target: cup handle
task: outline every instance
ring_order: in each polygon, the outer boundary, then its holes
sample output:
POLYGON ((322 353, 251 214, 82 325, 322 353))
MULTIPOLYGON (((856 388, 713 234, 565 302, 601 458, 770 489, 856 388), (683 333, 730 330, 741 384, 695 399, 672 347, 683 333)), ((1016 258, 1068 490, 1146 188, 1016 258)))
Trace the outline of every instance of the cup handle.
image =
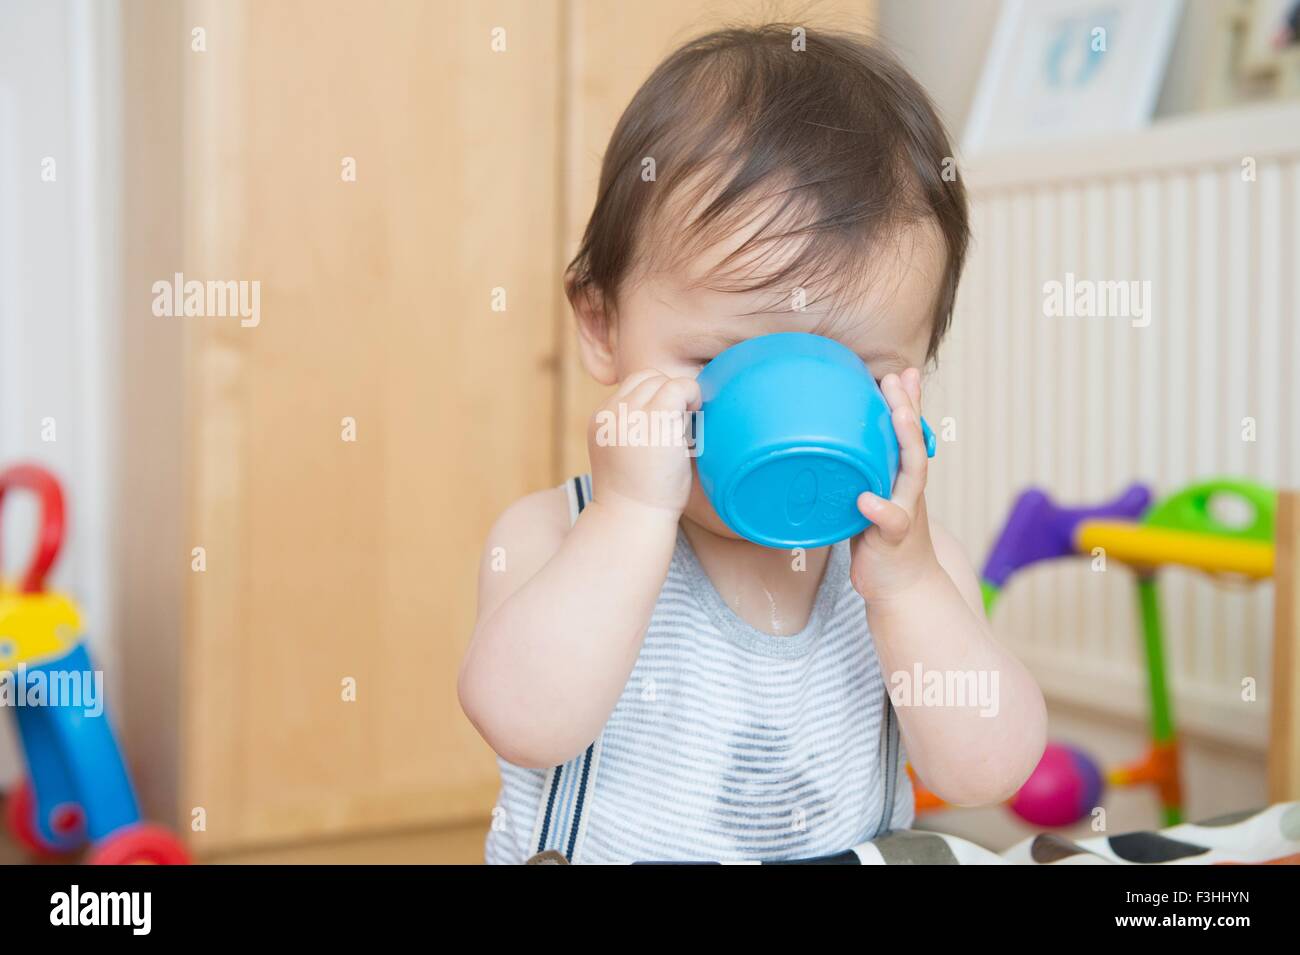
POLYGON ((932 430, 924 418, 925 417, 921 417, 920 422, 926 449, 928 457, 933 458, 936 452, 936 438, 932 430))

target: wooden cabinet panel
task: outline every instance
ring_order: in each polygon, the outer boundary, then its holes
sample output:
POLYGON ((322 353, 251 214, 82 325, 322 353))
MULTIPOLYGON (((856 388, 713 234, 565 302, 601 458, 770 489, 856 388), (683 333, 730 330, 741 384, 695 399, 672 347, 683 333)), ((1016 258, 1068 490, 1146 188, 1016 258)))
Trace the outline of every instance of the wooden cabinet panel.
POLYGON ((474 620, 477 555, 492 520, 507 503, 553 479, 554 293, 558 235, 557 160, 559 9, 554 3, 304 3, 199 5, 194 22, 207 28, 206 49, 187 64, 191 182, 186 278, 261 282, 260 323, 249 328, 232 319, 202 318, 191 339, 195 546, 206 547, 207 570, 191 579, 184 808, 203 806, 208 824, 195 846, 210 850, 332 832, 486 816, 497 787, 492 755, 460 712, 455 690, 456 669, 474 620), (504 29, 505 51, 492 51, 493 28, 504 29), (356 160, 356 182, 343 178, 345 158, 356 160), (355 679, 356 702, 343 701, 343 684, 355 679), (494 288, 504 290, 505 311, 492 310, 494 288), (355 422, 355 441, 344 440, 345 418, 355 422))

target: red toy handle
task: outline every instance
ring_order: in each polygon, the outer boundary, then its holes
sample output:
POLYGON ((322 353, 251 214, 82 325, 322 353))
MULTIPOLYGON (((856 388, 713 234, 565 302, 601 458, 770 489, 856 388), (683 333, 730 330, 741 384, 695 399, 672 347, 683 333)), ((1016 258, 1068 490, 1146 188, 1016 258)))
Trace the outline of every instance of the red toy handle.
POLYGON ((0 515, 5 494, 11 488, 23 488, 34 492, 39 498, 41 511, 40 526, 32 560, 20 583, 20 590, 26 594, 42 591, 45 577, 56 559, 63 540, 65 519, 62 490, 56 478, 48 471, 36 465, 17 465, 0 472, 0 515))

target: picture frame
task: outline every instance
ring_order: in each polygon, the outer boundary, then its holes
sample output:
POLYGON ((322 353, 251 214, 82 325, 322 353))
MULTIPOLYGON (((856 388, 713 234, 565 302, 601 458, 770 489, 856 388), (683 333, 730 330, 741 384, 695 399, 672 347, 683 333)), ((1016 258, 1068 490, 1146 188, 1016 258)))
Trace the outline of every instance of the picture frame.
POLYGON ((1244 9, 1242 19, 1241 58, 1238 68, 1244 78, 1269 77, 1281 69, 1289 54, 1292 60, 1298 48, 1294 41, 1288 46, 1283 42, 1280 34, 1300 6, 1300 0, 1251 0, 1244 9))
POLYGON ((967 156, 1034 144, 1140 128, 1150 122, 1182 11, 1181 0, 1004 0, 963 138, 963 150, 967 156))
POLYGON ((1203 109, 1218 109, 1271 100, 1300 97, 1300 20, 1300 0, 1237 0, 1223 14, 1206 72, 1201 96, 1203 109))

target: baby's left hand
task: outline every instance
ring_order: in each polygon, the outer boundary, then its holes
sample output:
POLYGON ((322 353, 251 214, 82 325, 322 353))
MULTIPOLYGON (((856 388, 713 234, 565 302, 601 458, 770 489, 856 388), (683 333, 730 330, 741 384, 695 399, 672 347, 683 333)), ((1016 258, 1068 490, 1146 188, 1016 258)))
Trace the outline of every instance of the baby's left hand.
POLYGON ((851 580, 855 588, 867 602, 885 602, 943 572, 932 546, 924 497, 928 460, 924 437, 920 426, 921 376, 917 369, 909 368, 902 375, 888 374, 881 380, 881 390, 892 412, 892 420, 900 447, 900 469, 894 486, 892 500, 887 500, 865 491, 857 501, 860 512, 873 523, 852 544, 851 580))

